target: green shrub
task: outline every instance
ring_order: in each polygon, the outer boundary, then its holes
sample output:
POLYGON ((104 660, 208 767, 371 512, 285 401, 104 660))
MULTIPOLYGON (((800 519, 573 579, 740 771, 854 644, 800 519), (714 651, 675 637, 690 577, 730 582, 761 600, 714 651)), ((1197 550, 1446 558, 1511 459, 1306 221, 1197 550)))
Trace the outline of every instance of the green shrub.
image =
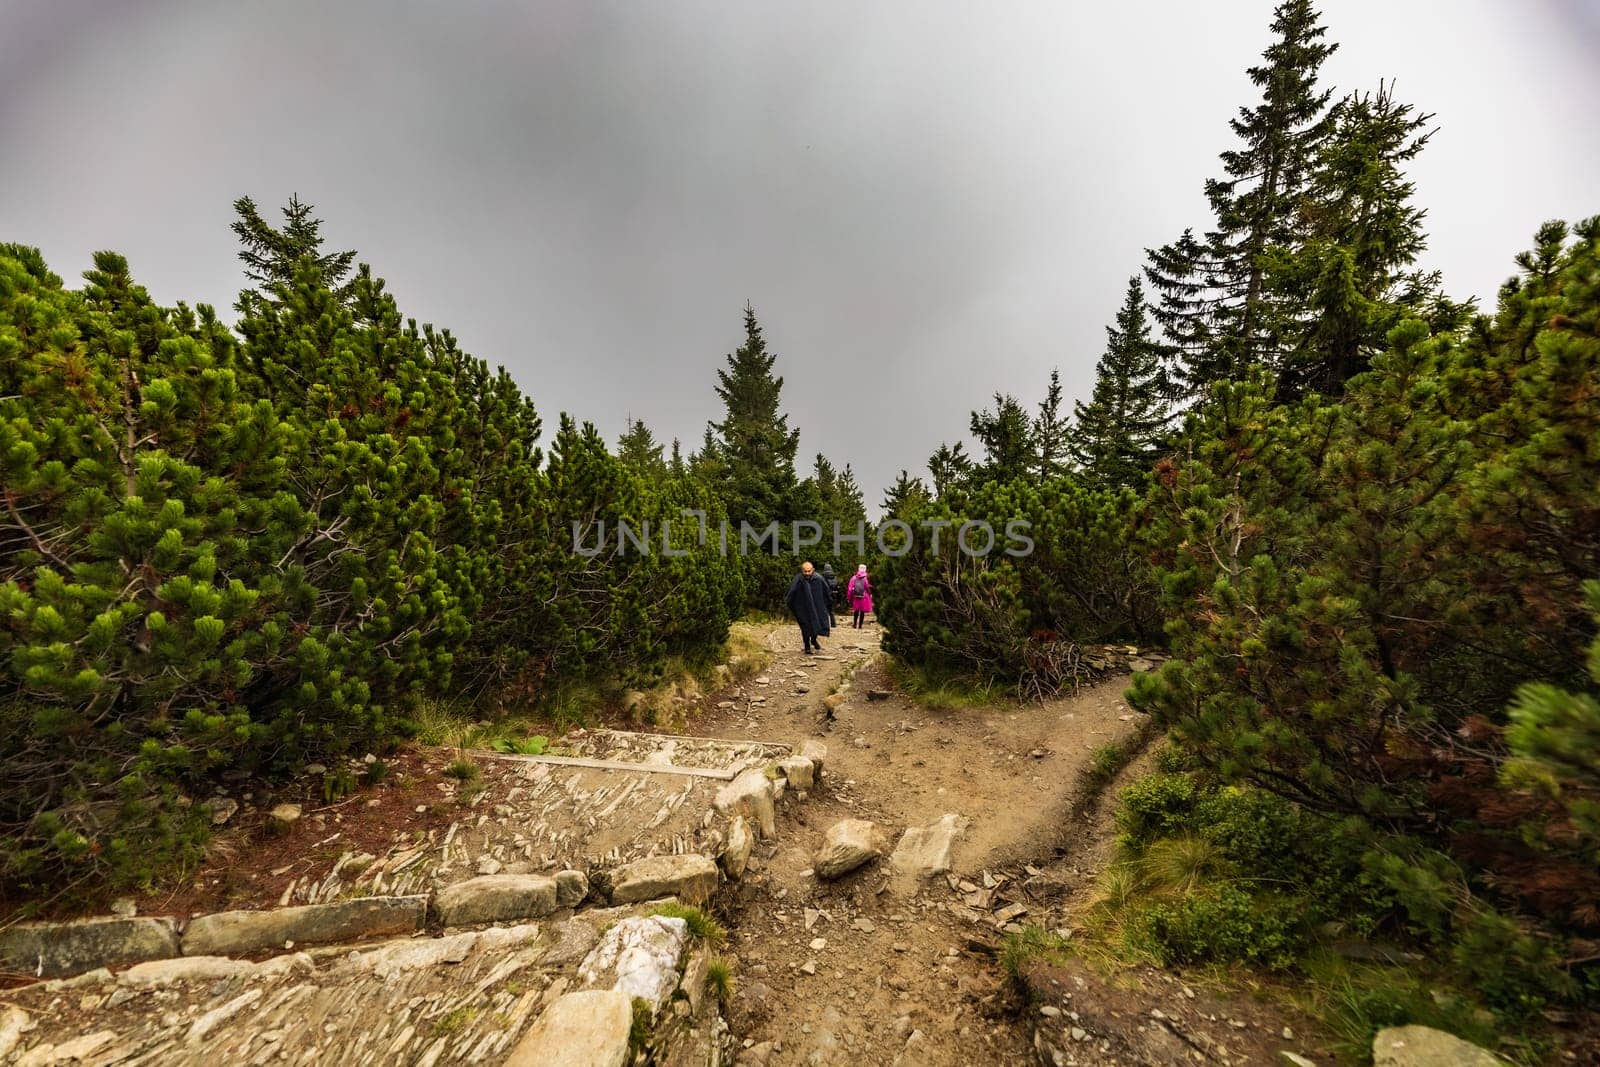
POLYGON ((1248 962, 1276 969, 1291 967, 1308 943, 1301 900, 1272 893, 1253 894, 1235 885, 1220 882, 1172 901, 1154 901, 1138 907, 1123 929, 1129 946, 1152 955, 1163 963, 1248 962))
POLYGON ((1190 826, 1197 795, 1196 779, 1186 774, 1153 774, 1132 783, 1121 791, 1115 818, 1123 848, 1137 851, 1156 839, 1176 834, 1190 826))

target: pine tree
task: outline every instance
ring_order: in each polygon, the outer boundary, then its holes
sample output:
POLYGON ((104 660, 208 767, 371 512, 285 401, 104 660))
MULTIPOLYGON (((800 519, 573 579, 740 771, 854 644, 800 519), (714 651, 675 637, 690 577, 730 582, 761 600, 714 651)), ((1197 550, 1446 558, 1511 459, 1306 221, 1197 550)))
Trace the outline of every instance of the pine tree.
POLYGON ((732 523, 746 521, 759 526, 772 521, 787 522, 793 517, 797 479, 795 468, 799 429, 791 430, 779 404, 783 379, 772 374, 776 357, 768 351, 753 309, 748 304, 745 310, 745 343, 727 358, 727 367, 719 371, 716 392, 725 405, 724 419, 708 426, 704 453, 724 498, 732 523))
POLYGON ((1053 369, 1045 398, 1040 404, 1032 426, 1033 445, 1038 465, 1037 470, 1041 477, 1049 478, 1065 470, 1064 462, 1068 454, 1070 435, 1070 423, 1061 411, 1063 396, 1058 369, 1053 369))
POLYGON ((686 474, 688 467, 682 452, 680 440, 675 437, 672 442, 670 458, 668 462, 669 471, 675 477, 681 478, 686 474))
POLYGON ((619 437, 617 456, 625 464, 642 473, 653 476, 659 476, 667 473, 668 467, 663 455, 663 447, 656 442, 652 433, 642 420, 629 417, 626 422, 627 430, 619 437))
POLYGON ((1302 204, 1304 245, 1275 256, 1274 285, 1309 310, 1279 377, 1279 397, 1289 400, 1310 390, 1335 395, 1383 349, 1386 335, 1403 317, 1422 316, 1437 330, 1450 330, 1462 321, 1468 306, 1454 304, 1442 296, 1440 273, 1411 269, 1426 245, 1425 211, 1412 203, 1414 185, 1405 177, 1404 167, 1424 149, 1432 135, 1431 116, 1394 101, 1391 84, 1382 84, 1376 94, 1351 94, 1332 110, 1333 131, 1322 149, 1308 195, 1302 204))
POLYGON ((1265 62, 1249 69, 1250 80, 1263 91, 1261 100, 1229 123, 1242 145, 1221 154, 1225 177, 1208 181, 1205 190, 1215 221, 1202 239, 1187 231, 1174 243, 1150 251, 1146 274, 1158 297, 1153 313, 1165 333, 1176 386, 1191 395, 1201 394, 1213 381, 1239 377, 1254 363, 1277 367, 1293 339, 1298 311, 1273 286, 1266 259, 1275 248, 1295 246, 1302 199, 1307 192, 1319 151, 1331 127, 1326 105, 1331 91, 1317 89, 1319 67, 1338 46, 1321 41, 1325 31, 1310 0, 1286 0, 1277 7, 1271 28, 1276 40, 1262 53, 1265 62))
POLYGON ((939 499, 963 480, 972 470, 972 462, 960 441, 953 446, 942 443, 930 457, 927 464, 932 482, 934 496, 939 499))
POLYGON ((1024 476, 1038 467, 1030 421, 1022 404, 1014 396, 996 392, 994 410, 973 411, 971 415, 970 430, 985 450, 985 460, 978 473, 985 479, 1006 481, 1024 476))
POLYGON ((1075 425, 1069 439, 1070 455, 1094 482, 1107 487, 1136 486, 1161 453, 1170 416, 1169 406, 1163 397, 1163 377, 1159 346, 1151 339, 1141 285, 1137 276, 1130 279, 1125 300, 1113 327, 1107 327, 1107 348, 1098 365, 1096 383, 1090 404, 1076 403, 1074 411, 1075 425))
POLYGON ((326 285, 343 300, 349 297, 351 290, 346 280, 352 269, 356 254, 353 250, 330 253, 322 253, 321 221, 313 213, 313 206, 299 201, 293 194, 283 210, 285 221, 282 229, 274 228, 262 218, 253 199, 247 196, 238 198, 232 205, 238 217, 231 227, 242 244, 239 257, 245 264, 246 277, 258 286, 265 288, 293 283, 298 265, 305 261, 313 262, 320 270, 326 285))

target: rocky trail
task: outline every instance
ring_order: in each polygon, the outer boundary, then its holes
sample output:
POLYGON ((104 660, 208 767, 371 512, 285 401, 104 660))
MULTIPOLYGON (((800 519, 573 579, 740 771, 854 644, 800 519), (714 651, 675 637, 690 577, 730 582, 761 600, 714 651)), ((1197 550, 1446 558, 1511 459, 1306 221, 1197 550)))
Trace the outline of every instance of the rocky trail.
POLYGON ((1141 734, 1141 718, 1126 707, 1124 674, 1049 704, 931 710, 893 691, 880 666, 878 627, 836 629, 819 656, 802 655, 792 626, 765 629, 771 660, 760 674, 703 697, 681 732, 575 730, 542 755, 472 753, 477 778, 451 777, 451 750, 413 750, 396 759, 389 777, 344 799, 243 793, 215 806, 228 814, 206 862, 179 892, 124 901, 117 916, 64 924, 26 923, 0 927, 0 956, 16 985, 0 1001, 0 1062, 36 1066, 243 1062, 249 1064, 621 1064, 641 1054, 657 1065, 1329 1063, 1304 1020, 1220 986, 1187 985, 1164 972, 1059 957, 1028 960, 1015 983, 1001 964, 1006 936, 1035 928, 1073 937, 1094 875, 1111 857, 1109 803, 1082 804, 1081 779, 1097 748, 1141 734), (691 928, 692 913, 660 912, 663 898, 701 905, 727 929, 724 940, 691 928), (726 964, 732 987, 710 980, 726 964))
POLYGON ((773 662, 765 674, 696 725, 706 734, 818 738, 829 752, 821 788, 787 813, 775 844, 760 848, 732 895, 730 930, 742 980, 729 1019, 745 1064, 1063 1064, 1288 1063, 1284 1049, 1317 1062, 1294 1033, 1308 1024, 1245 997, 1192 988, 1155 969, 1032 965, 1026 976, 1034 1004, 1010 987, 999 959, 1004 936, 1032 925, 1070 937, 1093 878, 1113 853, 1108 802, 1078 810, 1082 775, 1097 747, 1136 736, 1140 718, 1125 704, 1126 674, 1043 706, 1000 706, 935 712, 891 691, 877 660, 880 630, 836 629, 819 656, 804 656, 788 627, 772 631, 773 662), (830 829, 843 820, 869 820, 893 854, 832 881, 819 878, 816 861, 830 829), (937 839, 956 826, 947 850, 895 850, 902 832, 922 828, 937 839))

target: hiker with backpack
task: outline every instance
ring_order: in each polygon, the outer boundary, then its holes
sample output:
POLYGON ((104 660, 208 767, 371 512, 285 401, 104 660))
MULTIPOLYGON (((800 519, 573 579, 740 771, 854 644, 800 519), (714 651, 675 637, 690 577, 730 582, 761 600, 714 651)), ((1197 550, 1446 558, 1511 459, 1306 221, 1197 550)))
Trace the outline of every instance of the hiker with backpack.
POLYGON ((847 589, 847 599, 853 614, 852 628, 859 629, 864 627, 865 614, 874 610, 870 582, 865 564, 861 564, 849 581, 847 589))

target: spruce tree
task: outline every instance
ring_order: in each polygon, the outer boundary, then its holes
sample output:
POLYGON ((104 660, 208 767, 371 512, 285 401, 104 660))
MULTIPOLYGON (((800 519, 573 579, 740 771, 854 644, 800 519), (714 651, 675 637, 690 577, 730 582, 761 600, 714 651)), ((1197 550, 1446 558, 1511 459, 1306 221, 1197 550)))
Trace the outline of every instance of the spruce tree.
POLYGON ((1243 109, 1230 124, 1241 145, 1221 154, 1225 177, 1207 181, 1205 191, 1214 217, 1211 228, 1200 239, 1187 230, 1177 241, 1150 252, 1146 274, 1158 297, 1153 313, 1165 333, 1176 385, 1190 395, 1199 395, 1214 381, 1241 376, 1254 363, 1276 368, 1293 339, 1298 311, 1273 285, 1267 258, 1274 249, 1296 245, 1300 206, 1331 123, 1327 108, 1330 91, 1317 88, 1318 69, 1337 46, 1322 40, 1325 31, 1310 0, 1286 0, 1277 7, 1271 28, 1275 38, 1248 76, 1263 93, 1256 106, 1243 109))
MULTIPOLYGON (((313 205, 301 202, 295 194, 282 211, 285 221, 281 229, 273 227, 263 219, 253 199, 247 196, 238 198, 233 205, 237 218, 231 226, 241 243, 239 257, 245 265, 246 278, 262 288, 292 284, 297 267, 308 260, 318 267, 327 286, 343 299, 350 295, 350 287, 346 281, 353 267, 356 254, 353 250, 329 253, 322 252, 321 220, 313 214, 313 205)), ((240 294, 242 303, 248 294, 240 294)))
POLYGON ((996 392, 994 396, 994 409, 971 412, 970 430, 984 449, 985 460, 978 474, 985 479, 1006 481, 1025 476, 1038 466, 1030 420, 1020 401, 1012 395, 996 392))
POLYGON ((1451 329, 1461 321, 1467 308, 1443 298, 1439 273, 1415 270, 1412 265, 1426 246, 1425 211, 1412 203, 1414 188, 1403 170, 1426 146, 1433 133, 1431 117, 1393 99, 1392 84, 1381 84, 1376 93, 1351 94, 1333 108, 1333 130, 1322 149, 1311 185, 1302 205, 1304 243, 1273 257, 1274 285, 1308 310, 1280 371, 1278 396, 1288 400, 1309 391, 1335 395, 1383 349, 1386 335, 1405 316, 1426 318, 1435 329, 1451 329))
POLYGON ((940 498, 960 483, 972 470, 972 463, 961 441, 952 446, 943 442, 929 458, 927 465, 931 477, 934 497, 940 498))
POLYGON ((1047 478, 1060 473, 1065 469, 1070 437, 1070 423, 1061 411, 1063 396, 1058 369, 1052 369, 1046 395, 1034 417, 1032 431, 1038 474, 1047 478))
POLYGON ((850 524, 852 529, 855 522, 865 519, 866 515, 863 492, 857 482, 851 465, 847 463, 839 475, 836 494, 837 505, 841 522, 850 524))
POLYGON ((881 505, 883 516, 887 518, 898 518, 903 520, 919 511, 931 498, 926 486, 920 478, 910 476, 908 471, 902 470, 895 482, 886 492, 881 505))
POLYGON ((726 407, 723 419, 708 426, 704 455, 724 496, 731 521, 761 526, 772 521, 784 522, 792 518, 797 481, 795 462, 799 436, 798 428, 791 430, 779 404, 784 379, 773 374, 776 355, 769 353, 753 309, 748 304, 745 310, 745 343, 727 358, 727 367, 719 371, 716 392, 726 407))
POLYGON ((688 467, 682 452, 680 440, 675 437, 672 442, 670 457, 668 461, 668 467, 671 474, 675 477, 681 478, 686 474, 688 467))
POLYGON ((669 466, 663 456, 663 447, 656 442, 652 433, 642 420, 629 417, 625 432, 619 437, 617 456, 625 464, 646 475, 658 476, 666 474, 669 466))
POLYGON ((1069 438, 1070 455, 1094 482, 1107 487, 1135 486, 1160 456, 1171 414, 1163 394, 1163 377, 1159 347, 1151 338, 1141 286, 1137 276, 1129 279, 1125 301, 1117 316, 1115 326, 1107 327, 1107 348, 1098 365, 1096 382, 1091 402, 1074 404, 1075 425, 1069 438))

